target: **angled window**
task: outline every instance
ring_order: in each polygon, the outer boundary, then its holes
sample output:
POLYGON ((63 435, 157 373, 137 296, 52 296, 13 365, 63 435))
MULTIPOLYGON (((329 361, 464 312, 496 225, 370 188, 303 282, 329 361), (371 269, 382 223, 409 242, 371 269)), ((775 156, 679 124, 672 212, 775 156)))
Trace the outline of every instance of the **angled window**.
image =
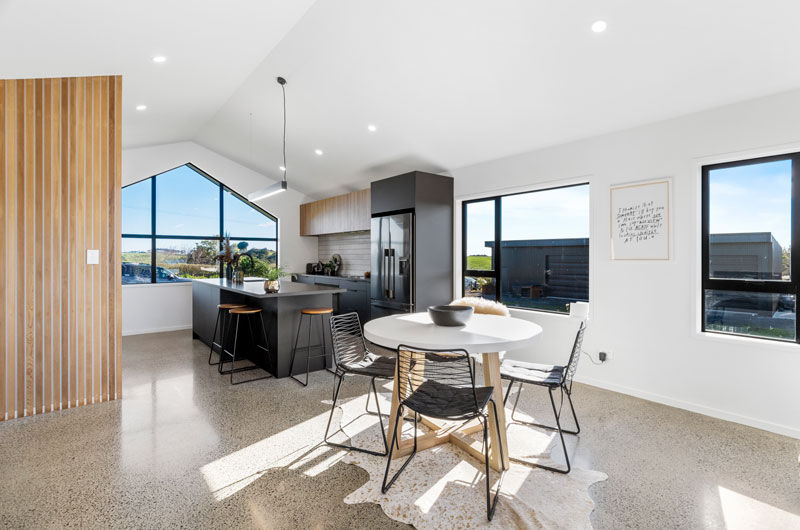
POLYGON ((569 303, 589 300, 589 184, 571 186, 465 201, 463 208, 463 294, 500 301, 512 307, 564 313, 569 312, 569 303))
POLYGON ((800 161, 800 153, 703 166, 702 259, 703 290, 701 294, 703 331, 741 335, 785 341, 797 341, 795 308, 798 284, 793 244, 798 234, 798 217, 792 197, 793 189, 798 189, 797 165, 800 161))
POLYGON ((245 273, 251 276, 263 275, 266 266, 277 264, 277 218, 249 202, 221 183, 190 163, 127 186, 122 189, 122 284, 184 282, 196 278, 220 277, 224 271, 215 258, 221 247, 224 236, 229 234, 232 244, 245 244, 251 259, 242 261, 245 273))

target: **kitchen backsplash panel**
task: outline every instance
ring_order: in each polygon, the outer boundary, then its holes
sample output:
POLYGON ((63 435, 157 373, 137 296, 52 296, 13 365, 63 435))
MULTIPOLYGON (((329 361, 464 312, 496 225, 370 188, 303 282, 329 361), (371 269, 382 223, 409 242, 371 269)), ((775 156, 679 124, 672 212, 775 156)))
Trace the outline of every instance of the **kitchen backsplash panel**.
POLYGON ((370 231, 337 234, 318 236, 318 259, 324 263, 328 262, 333 254, 341 254, 343 262, 343 266, 340 275, 350 275, 361 276, 370 269, 370 231))

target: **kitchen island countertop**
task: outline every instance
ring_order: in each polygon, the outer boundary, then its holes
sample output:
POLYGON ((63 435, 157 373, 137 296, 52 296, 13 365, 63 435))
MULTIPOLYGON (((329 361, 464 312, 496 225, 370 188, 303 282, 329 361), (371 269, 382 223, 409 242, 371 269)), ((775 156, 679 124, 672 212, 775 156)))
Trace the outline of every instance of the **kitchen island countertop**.
POLYGON ((253 281, 247 281, 243 283, 235 283, 229 280, 222 278, 216 278, 214 279, 194 279, 193 282, 201 283, 224 290, 256 298, 276 298, 290 296, 319 295, 322 294, 334 294, 346 292, 346 289, 327 286, 308 284, 296 282, 292 282, 287 279, 281 281, 279 292, 272 293, 264 291, 263 282, 253 281))

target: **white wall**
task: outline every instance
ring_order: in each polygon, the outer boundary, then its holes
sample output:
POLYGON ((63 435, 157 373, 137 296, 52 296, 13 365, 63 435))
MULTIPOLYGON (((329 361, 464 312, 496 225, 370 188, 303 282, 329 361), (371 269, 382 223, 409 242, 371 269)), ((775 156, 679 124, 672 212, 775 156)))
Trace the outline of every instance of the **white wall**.
MULTIPOLYGON (((595 356, 600 349, 611 351, 615 357, 599 367, 582 358, 578 379, 594 385, 800 438, 800 345, 699 333, 700 215, 700 164, 800 150, 800 91, 794 91, 608 135, 479 164, 453 171, 457 199, 461 200, 506 191, 519 191, 584 180, 591 183, 590 323, 584 348, 595 356), (610 260, 609 221, 609 185, 673 176, 673 258, 667 262, 626 262, 610 260)), ((566 317, 518 310, 514 314, 541 323, 546 330, 534 357, 543 361, 564 360, 574 336, 574 323, 566 317)), ((456 237, 456 267, 460 267, 461 237, 456 237)), ((460 293, 460 272, 454 287, 460 293)))
MULTIPOLYGON (((181 142, 134 149, 122 150, 122 186, 126 185, 190 162, 237 192, 243 195, 266 186, 274 181, 193 142, 181 142)), ((191 288, 189 283, 183 285, 149 285, 123 286, 122 303, 122 326, 124 335, 191 328, 191 288)), ((317 261, 317 238, 299 236, 299 204, 310 201, 305 195, 290 189, 285 192, 262 200, 255 203, 279 218, 278 249, 279 264, 291 272, 304 271, 306 262, 317 261)))

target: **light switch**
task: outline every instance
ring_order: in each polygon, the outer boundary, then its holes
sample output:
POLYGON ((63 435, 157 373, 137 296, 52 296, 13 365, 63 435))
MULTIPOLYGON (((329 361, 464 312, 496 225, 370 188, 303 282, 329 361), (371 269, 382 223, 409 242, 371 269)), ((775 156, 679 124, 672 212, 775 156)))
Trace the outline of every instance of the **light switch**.
POLYGON ((93 250, 89 249, 91 250, 87 250, 87 254, 86 261, 87 264, 99 264, 99 250, 93 250))

